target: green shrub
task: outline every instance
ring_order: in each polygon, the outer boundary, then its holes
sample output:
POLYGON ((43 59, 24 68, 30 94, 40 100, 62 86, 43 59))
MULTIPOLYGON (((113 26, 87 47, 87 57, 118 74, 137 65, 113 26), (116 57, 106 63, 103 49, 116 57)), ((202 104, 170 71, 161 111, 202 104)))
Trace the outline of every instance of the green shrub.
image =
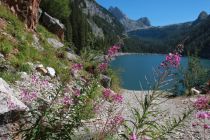
POLYGON ((20 75, 16 73, 10 72, 0 72, 0 77, 4 79, 6 81, 10 83, 14 83, 16 81, 20 79, 20 75))

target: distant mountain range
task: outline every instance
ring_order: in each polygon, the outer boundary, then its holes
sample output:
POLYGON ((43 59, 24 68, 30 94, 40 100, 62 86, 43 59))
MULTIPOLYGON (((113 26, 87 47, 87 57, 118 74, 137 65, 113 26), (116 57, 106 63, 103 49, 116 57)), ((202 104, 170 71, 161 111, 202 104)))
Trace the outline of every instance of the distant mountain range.
POLYGON ((152 26, 151 25, 151 24, 148 18, 147 17, 143 17, 137 20, 133 20, 128 18, 118 7, 111 7, 107 10, 109 10, 109 12, 113 14, 119 21, 124 27, 124 28, 126 31, 130 31, 140 29, 144 29, 152 26))
POLYGON ((174 48, 173 47, 184 40, 186 40, 184 44, 185 46, 185 54, 188 52, 194 53, 197 50, 200 56, 210 58, 210 16, 204 11, 202 11, 199 15, 197 19, 194 21, 184 23, 169 25, 167 26, 151 27, 147 29, 140 29, 133 31, 128 32, 128 37, 129 37, 126 41, 126 47, 125 51, 134 52, 146 52, 167 53, 174 48))

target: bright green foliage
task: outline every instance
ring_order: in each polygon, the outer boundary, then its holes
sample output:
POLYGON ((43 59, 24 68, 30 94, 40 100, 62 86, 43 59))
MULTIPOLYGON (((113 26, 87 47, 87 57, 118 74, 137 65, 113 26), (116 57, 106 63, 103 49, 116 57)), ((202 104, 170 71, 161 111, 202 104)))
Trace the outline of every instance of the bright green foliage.
POLYGON ((25 71, 30 72, 30 70, 28 66, 27 67, 27 62, 37 63, 38 62, 42 63, 44 66, 48 66, 53 67, 56 71, 56 72, 61 78, 63 81, 69 80, 70 77, 69 70, 65 68, 69 65, 69 63, 64 54, 63 58, 58 57, 57 53, 64 53, 65 51, 64 52, 65 47, 57 52, 54 48, 50 46, 46 40, 48 37, 56 38, 56 36, 47 31, 44 27, 38 25, 37 30, 37 34, 40 39, 41 46, 44 48, 44 51, 40 51, 33 47, 32 44, 33 40, 32 35, 33 34, 25 30, 24 24, 5 7, 2 5, 0 5, 0 18, 6 19, 4 20, 7 21, 7 25, 5 31, 8 35, 12 35, 11 36, 15 41, 16 42, 10 41, 10 37, 2 35, 1 34, 0 41, 0 52, 4 54, 4 55, 9 55, 7 59, 11 64, 13 66, 18 70, 16 71, 25 71), (18 49, 18 53, 10 55, 9 54, 11 53, 13 49, 18 49))
POLYGON ((208 69, 203 67, 201 63, 200 64, 200 59, 196 56, 189 56, 188 59, 188 68, 184 73, 184 79, 183 83, 185 88, 186 88, 186 94, 189 95, 191 94, 190 91, 192 87, 204 85, 206 81, 207 82, 209 80, 208 69))
POLYGON ((69 3, 70 0, 42 0, 41 3, 41 8, 48 13, 54 17, 58 18, 59 19, 63 22, 67 21, 66 20, 66 18, 68 18, 70 14, 69 3))

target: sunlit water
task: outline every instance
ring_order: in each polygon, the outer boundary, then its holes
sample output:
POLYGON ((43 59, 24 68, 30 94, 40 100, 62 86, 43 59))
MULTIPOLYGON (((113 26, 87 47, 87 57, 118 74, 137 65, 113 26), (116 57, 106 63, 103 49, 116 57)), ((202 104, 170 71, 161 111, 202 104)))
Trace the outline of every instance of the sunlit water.
MULTIPOLYGON (((153 82, 154 81, 153 70, 158 67, 161 62, 165 59, 165 55, 147 54, 133 54, 131 55, 127 55, 117 56, 116 59, 111 62, 111 67, 116 70, 120 72, 119 73, 122 83, 122 87, 125 89, 134 90, 142 90, 142 87, 144 90, 149 89, 149 85, 147 81, 153 82)), ((181 66, 184 68, 186 68, 188 61, 187 57, 182 57, 181 62, 181 66)), ((202 65, 206 67, 210 67, 210 60, 202 59, 201 61, 202 65)))

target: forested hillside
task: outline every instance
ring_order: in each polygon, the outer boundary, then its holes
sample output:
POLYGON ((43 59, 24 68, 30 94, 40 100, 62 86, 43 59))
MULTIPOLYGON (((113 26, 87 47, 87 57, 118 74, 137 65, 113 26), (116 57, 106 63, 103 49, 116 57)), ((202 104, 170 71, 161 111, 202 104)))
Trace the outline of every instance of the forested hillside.
POLYGON ((117 36, 122 34, 123 30, 123 28, 121 24, 117 21, 115 17, 110 14, 107 10, 96 3, 95 1, 91 0, 42 0, 41 4, 41 8, 48 13, 53 16, 59 19, 65 24, 66 28, 66 35, 65 37, 71 47, 73 47, 77 50, 77 54, 78 53, 84 49, 89 49, 104 50, 109 46, 117 41, 117 36))

